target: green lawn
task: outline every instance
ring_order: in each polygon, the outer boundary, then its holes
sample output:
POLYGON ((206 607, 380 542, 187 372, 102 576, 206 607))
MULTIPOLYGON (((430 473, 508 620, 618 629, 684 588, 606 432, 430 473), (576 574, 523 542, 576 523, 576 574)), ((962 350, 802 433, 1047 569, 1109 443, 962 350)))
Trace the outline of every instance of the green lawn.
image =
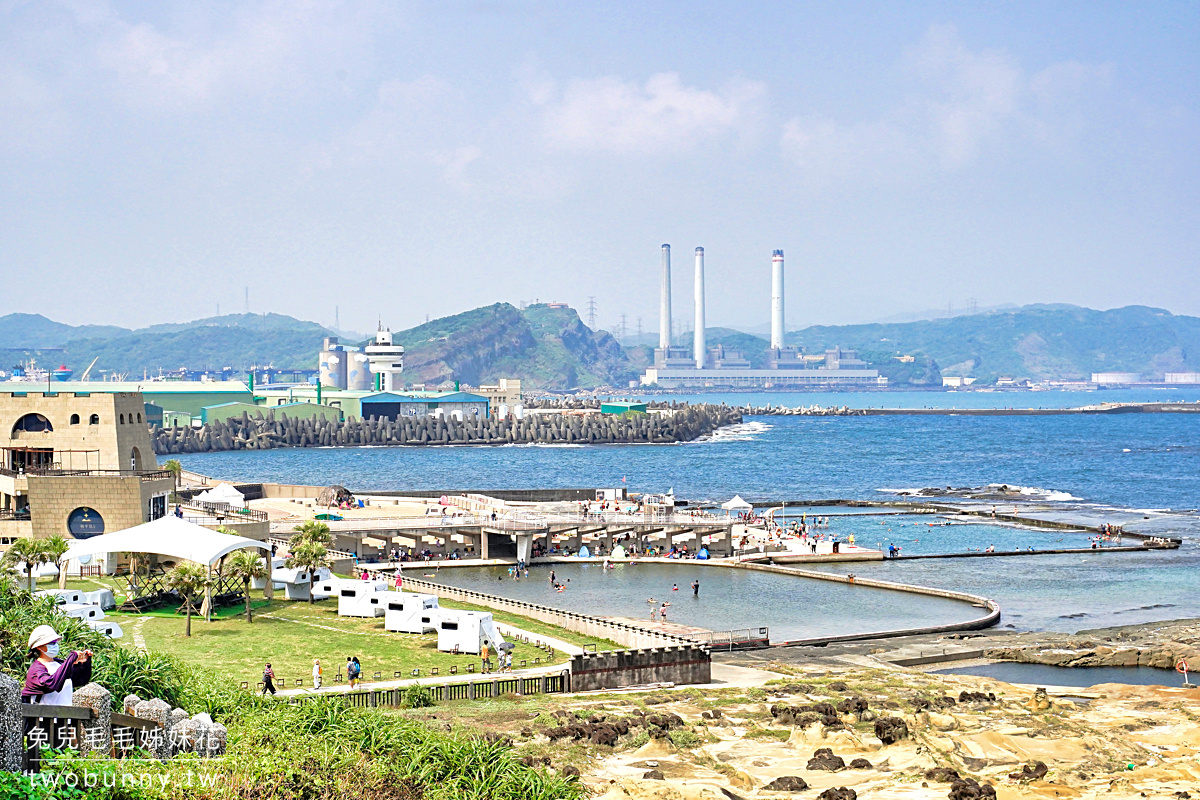
MULTIPOLYGON (((191 638, 184 636, 185 620, 173 607, 164 607, 141 614, 108 612, 108 617, 122 626, 125 635, 120 644, 133 648, 135 632, 141 634, 148 649, 169 653, 227 675, 232 682, 258 683, 264 663, 271 662, 278 678, 285 679, 290 689, 298 677, 310 686, 312 659, 321 658, 327 685, 348 656, 358 656, 367 681, 377 670, 383 679, 392 680, 396 671, 408 678, 416 667, 425 678, 435 666, 441 675, 448 675, 452 665, 465 674, 468 662, 480 666, 478 657, 456 656, 437 651, 437 634, 412 635, 384 631, 382 616, 374 619, 338 617, 336 598, 314 603, 282 600, 277 594, 276 600, 254 599, 254 623, 246 623, 243 606, 217 608, 212 623, 193 616, 191 638)), ((611 641, 583 636, 548 624, 506 612, 448 600, 439 602, 445 608, 489 611, 498 622, 581 646, 595 646, 598 650, 623 649, 611 641)), ((557 650, 552 660, 543 649, 515 642, 514 666, 518 668, 522 659, 530 666, 567 662, 568 656, 557 650)), ((102 585, 113 589, 119 603, 124 599, 120 583, 108 577, 97 579, 69 579, 68 587, 92 591, 102 585)), ((51 583, 44 580, 39 588, 51 588, 51 583)))
MULTIPOLYGON (((365 678, 370 681, 378 670, 382 679, 391 680, 399 670, 406 679, 416 667, 427 677, 433 667, 448 676, 452 665, 465 674, 469 662, 479 666, 479 658, 438 652, 436 634, 413 635, 384 631, 382 617, 372 619, 339 617, 335 600, 312 603, 277 600, 257 601, 252 625, 234 609, 223 609, 220 617, 211 622, 193 617, 191 638, 184 636, 185 620, 170 610, 141 615, 110 613, 109 617, 121 624, 126 634, 121 643, 132 648, 135 632, 140 631, 148 649, 170 653, 228 676, 231 681, 258 683, 264 663, 271 662, 278 678, 284 679, 290 689, 300 677, 309 686, 313 658, 321 658, 327 684, 349 656, 357 656, 362 664, 365 678)), ((595 644, 600 649, 620 649, 613 643, 581 636, 515 615, 494 612, 496 620, 578 645, 595 644)), ((535 667, 534 659, 541 659, 540 665, 565 663, 569 656, 557 650, 552 660, 545 651, 517 642, 513 655, 516 668, 522 660, 535 667)), ((444 607, 487 610, 448 601, 444 607)))

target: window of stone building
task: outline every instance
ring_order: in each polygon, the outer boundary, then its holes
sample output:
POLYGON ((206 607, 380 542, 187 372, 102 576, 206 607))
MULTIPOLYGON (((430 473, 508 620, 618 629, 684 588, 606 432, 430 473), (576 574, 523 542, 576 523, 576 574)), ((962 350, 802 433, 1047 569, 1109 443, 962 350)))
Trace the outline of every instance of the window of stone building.
POLYGON ((123 425, 125 421, 124 414, 120 414, 119 417, 119 424, 123 425))
POLYGON ((89 425, 96 425, 100 423, 100 418, 98 414, 92 414, 89 419, 89 425))
POLYGON ((76 425, 80 424, 80 418, 78 414, 72 414, 70 418, 70 425, 76 425))
POLYGON ((138 423, 142 423, 142 414, 138 412, 137 417, 137 421, 138 423))
POLYGON ((12 428, 12 434, 15 435, 21 432, 53 432, 53 427, 49 420, 41 414, 33 413, 28 413, 19 418, 12 428))

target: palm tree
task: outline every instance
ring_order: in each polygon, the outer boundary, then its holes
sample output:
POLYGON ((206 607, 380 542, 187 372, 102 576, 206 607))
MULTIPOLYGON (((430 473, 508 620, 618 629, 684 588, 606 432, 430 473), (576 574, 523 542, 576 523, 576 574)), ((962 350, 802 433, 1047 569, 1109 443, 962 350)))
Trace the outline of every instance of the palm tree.
POLYGON ((174 485, 174 489, 172 493, 172 502, 177 501, 177 495, 183 469, 180 461, 176 459, 170 459, 164 463, 162 468, 172 474, 174 485))
POLYGON ((260 555, 256 551, 244 549, 236 552, 229 558, 226 565, 231 576, 242 581, 248 622, 252 624, 252 616, 250 590, 250 582, 255 579, 260 579, 268 577, 267 567, 260 555))
POLYGON ((309 600, 310 604, 314 603, 313 591, 318 570, 327 566, 329 562, 326 545, 303 540, 298 544, 294 544, 295 538, 289 543, 290 555, 288 561, 289 565, 308 570, 310 575, 309 600))
POLYGON ((42 541, 46 563, 53 563, 58 570, 59 580, 59 588, 65 588, 66 576, 63 560, 63 556, 70 548, 70 541, 64 536, 60 534, 55 534, 42 541))
POLYGON ((211 580, 207 567, 191 562, 183 562, 171 570, 166 576, 166 586, 170 589, 177 591, 184 602, 186 621, 185 635, 191 637, 191 619, 193 607, 192 599, 207 588, 211 580))
POLYGON ((45 540, 39 540, 31 538, 20 538, 9 546, 5 554, 5 562, 14 567, 17 563, 24 562, 28 580, 29 591, 33 592, 35 587, 34 570, 38 565, 48 560, 45 540))
POLYGON ((332 538, 329 526, 323 522, 316 520, 309 520, 303 524, 294 527, 295 534, 292 538, 289 546, 292 542, 299 544, 306 542, 318 544, 327 547, 331 544, 332 538))

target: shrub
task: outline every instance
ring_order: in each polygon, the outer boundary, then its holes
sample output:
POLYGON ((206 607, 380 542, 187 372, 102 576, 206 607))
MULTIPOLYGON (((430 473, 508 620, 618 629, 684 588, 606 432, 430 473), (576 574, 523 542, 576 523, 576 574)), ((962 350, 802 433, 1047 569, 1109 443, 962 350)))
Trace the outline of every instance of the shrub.
POLYGON ((118 647, 114 647, 106 653, 97 656, 92 679, 111 691, 114 707, 118 709, 125 695, 135 694, 144 699, 160 698, 175 706, 180 706, 187 673, 181 663, 173 657, 162 653, 141 651, 118 647))
POLYGON ((412 709, 430 707, 434 705, 434 701, 431 693, 427 687, 416 685, 410 685, 403 693, 402 700, 404 707, 412 709))

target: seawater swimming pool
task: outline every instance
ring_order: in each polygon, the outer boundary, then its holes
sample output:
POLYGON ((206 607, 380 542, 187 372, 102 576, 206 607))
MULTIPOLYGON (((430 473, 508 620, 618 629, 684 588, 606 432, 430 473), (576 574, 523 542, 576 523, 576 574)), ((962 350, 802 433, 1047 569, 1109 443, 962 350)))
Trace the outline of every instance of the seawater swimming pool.
MULTIPOLYGON (((861 547, 886 550, 890 543, 894 543, 904 555, 980 552, 993 545, 997 551, 1055 550, 1090 547, 1089 533, 1053 529, 1031 529, 994 523, 986 520, 964 521, 937 514, 849 513, 844 507, 839 514, 830 514, 826 508, 809 514, 806 509, 788 509, 786 519, 789 524, 804 512, 810 521, 816 516, 830 515, 828 526, 811 530, 836 536, 841 541, 847 541, 852 533, 856 544, 861 547)), ((1128 545, 1140 544, 1138 540, 1130 538, 1123 542, 1128 545)), ((776 518, 782 519, 777 511, 776 518)))
MULTIPOLYGON (((714 630, 769 626, 771 641, 779 641, 959 623, 982 616, 986 612, 962 601, 784 575, 714 566, 694 561, 671 563, 652 562, 620 563, 606 571, 599 562, 538 564, 530 567, 528 579, 512 580, 506 567, 463 567, 442 570, 430 581, 590 615, 649 619, 650 602, 669 602, 668 621, 714 630), (556 592, 549 581, 552 570, 567 590, 556 592), (692 595, 692 581, 700 581, 700 595, 692 595)), ((413 577, 421 576, 428 570, 416 568, 413 577)))

